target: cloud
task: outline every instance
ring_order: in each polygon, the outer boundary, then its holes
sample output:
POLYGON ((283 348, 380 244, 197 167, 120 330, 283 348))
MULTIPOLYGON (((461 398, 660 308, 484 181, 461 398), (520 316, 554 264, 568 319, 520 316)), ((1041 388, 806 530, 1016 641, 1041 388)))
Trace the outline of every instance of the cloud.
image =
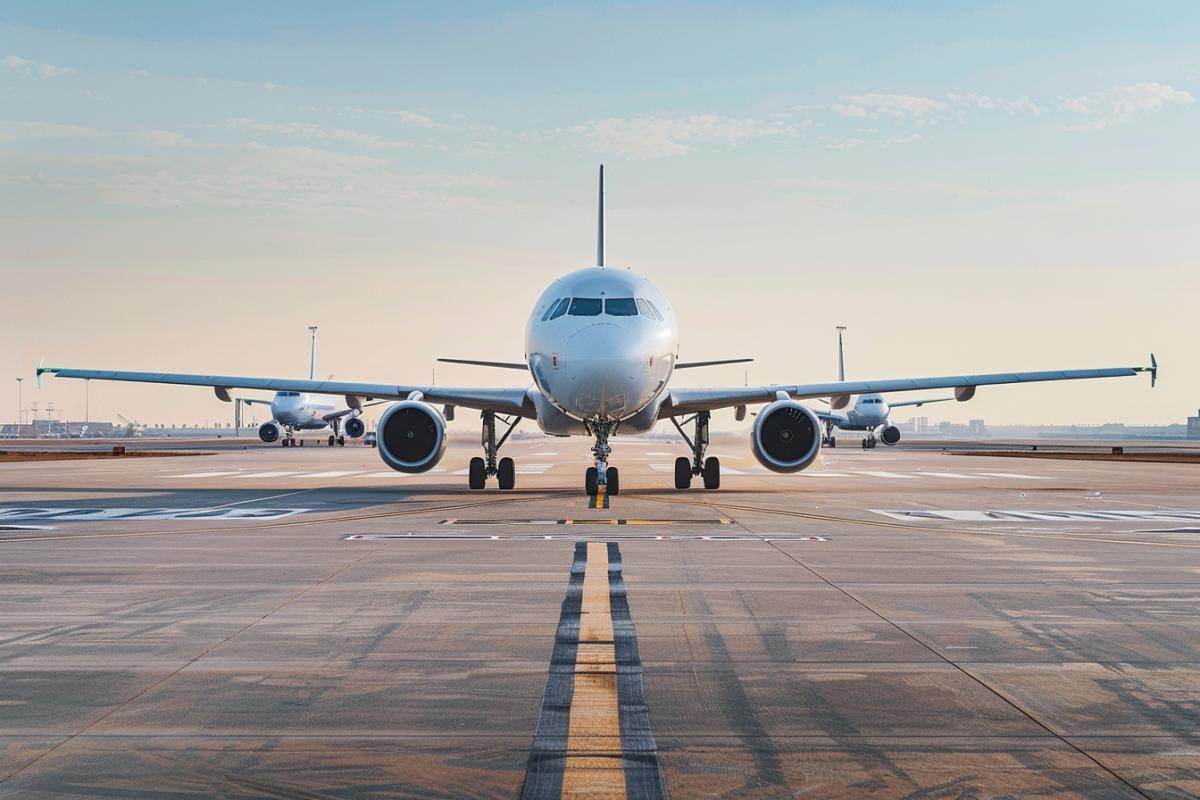
POLYGON ((148 144, 155 147, 173 147, 192 143, 186 137, 181 134, 171 131, 155 129, 144 131, 140 134, 141 138, 148 144))
POLYGON ((86 138, 98 135, 99 131, 95 128, 65 124, 31 121, 5 121, 0 123, 0 141, 11 141, 15 139, 30 139, 53 140, 86 138))
POLYGON ((1143 82, 1115 87, 1107 91, 1068 98, 1060 104, 1064 110, 1093 118, 1085 122, 1065 127, 1064 130, 1086 130, 1106 128, 1115 124, 1126 123, 1137 117, 1157 112, 1171 106, 1185 107, 1194 103, 1195 99, 1190 92, 1155 82, 1143 82))
POLYGON ((894 117, 899 118, 919 118, 931 113, 946 109, 946 105, 940 101, 925 97, 906 95, 869 93, 869 94, 843 96, 831 108, 835 113, 854 118, 894 117))
POLYGON ((412 143, 388 139, 377 135, 364 133, 349 129, 327 127, 311 123, 298 122, 282 123, 261 121, 245 118, 231 118, 226 120, 226 127, 232 130, 271 133, 305 139, 339 141, 370 148, 407 147, 412 143))
POLYGON ((739 119, 708 114, 699 114, 683 117, 667 117, 605 118, 574 127, 575 132, 585 137, 595 151, 636 159, 652 159, 681 156, 697 146, 709 144, 734 145, 758 138, 792 136, 801 128, 808 125, 781 125, 748 118, 739 119))
POLYGON ((948 94, 947 98, 952 105, 960 108, 984 110, 997 110, 1004 111, 1010 114, 1027 113, 1037 115, 1042 113, 1042 107, 1024 95, 1015 98, 993 97, 972 91, 965 94, 948 94))
POLYGON ((15 55, 8 55, 0 59, 0 64, 28 77, 35 77, 39 79, 48 79, 65 76, 74 73, 72 69, 47 63, 41 63, 28 60, 15 55))

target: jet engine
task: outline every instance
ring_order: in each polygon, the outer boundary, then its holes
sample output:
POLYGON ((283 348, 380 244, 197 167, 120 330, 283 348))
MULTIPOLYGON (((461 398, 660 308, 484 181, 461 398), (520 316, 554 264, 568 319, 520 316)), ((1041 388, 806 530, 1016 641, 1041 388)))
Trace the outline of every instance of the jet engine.
POLYGON ((821 423, 812 411, 793 400, 781 399, 772 403, 757 414, 752 433, 752 449, 755 456, 762 465, 775 472, 788 473, 800 471, 810 465, 819 452, 821 441, 821 423))
POLYGON ((901 438, 901 433, 897 427, 893 425, 887 425, 880 430, 878 435, 880 440, 886 445, 891 446, 897 444, 901 438))
POLYGON ((343 429, 346 436, 357 439, 362 437, 365 432, 365 425, 361 419, 355 416, 351 416, 344 420, 343 429))
POLYGON ((269 444, 278 441, 282 433, 281 427, 275 421, 270 421, 261 425, 258 432, 259 438, 265 443, 269 444))
POLYGON ((409 473, 424 472, 434 467, 443 456, 446 448, 446 431, 444 419, 433 406, 418 400, 408 400, 392 404, 380 418, 377 430, 378 451, 384 462, 393 469, 409 473))

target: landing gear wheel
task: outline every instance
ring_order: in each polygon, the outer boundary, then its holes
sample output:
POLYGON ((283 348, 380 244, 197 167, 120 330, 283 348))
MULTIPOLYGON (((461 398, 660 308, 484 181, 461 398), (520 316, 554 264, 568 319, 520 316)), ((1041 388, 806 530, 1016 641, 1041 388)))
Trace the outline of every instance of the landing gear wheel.
POLYGON ((303 447, 304 445, 304 440, 300 439, 302 440, 298 440, 300 446, 303 447))
POLYGON ((332 448, 335 444, 335 438, 332 434, 328 438, 328 446, 332 448))
POLYGON ((344 435, 340 435, 337 440, 337 444, 340 446, 345 446, 345 439, 344 435))
POLYGON ((515 466, 512 458, 505 457, 499 460, 497 470, 497 475, 498 485, 501 490, 510 490, 514 488, 515 482, 515 466))
POLYGON ((469 462, 468 477, 469 488, 473 490, 480 490, 484 488, 486 480, 485 465, 483 458, 479 457, 472 457, 469 462))
POLYGON ((606 494, 611 495, 615 495, 619 494, 619 470, 615 467, 608 467, 606 471, 606 494))
POLYGON ((830 437, 828 445, 828 447, 832 448, 836 448, 836 438, 834 437, 830 437))
POLYGON ((596 467, 588 467, 585 473, 585 491, 588 496, 596 496, 598 489, 598 471, 596 467))
POLYGON ((691 468, 691 463, 689 459, 681 456, 676 459, 674 473, 676 489, 685 489, 690 488, 692 475, 691 468))
POLYGON ((868 448, 868 444, 866 439, 862 439, 862 449, 866 450, 868 448))
POLYGON ((705 460, 703 470, 703 479, 705 490, 716 490, 720 488, 720 463, 718 457, 710 457, 705 460))
POLYGON ((286 439, 282 439, 279 444, 283 447, 287 447, 288 445, 288 440, 286 439))

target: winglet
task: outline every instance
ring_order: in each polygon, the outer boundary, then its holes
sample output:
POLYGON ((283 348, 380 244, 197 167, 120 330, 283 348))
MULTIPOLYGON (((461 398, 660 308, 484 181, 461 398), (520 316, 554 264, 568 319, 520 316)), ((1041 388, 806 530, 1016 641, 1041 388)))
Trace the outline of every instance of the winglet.
POLYGON ((1155 356, 1152 352, 1150 355, 1151 361, 1150 371, 1152 388, 1155 388, 1157 377, 1157 364, 1155 356))
POLYGON ((45 372, 51 372, 54 370, 50 369, 44 368, 44 358, 39 360, 36 372, 36 384, 39 391, 42 386, 42 374, 45 372))
POLYGON ((601 267, 605 266, 605 226, 604 213, 605 209, 604 194, 604 167, 602 163, 599 167, 598 215, 597 242, 597 266, 601 267))

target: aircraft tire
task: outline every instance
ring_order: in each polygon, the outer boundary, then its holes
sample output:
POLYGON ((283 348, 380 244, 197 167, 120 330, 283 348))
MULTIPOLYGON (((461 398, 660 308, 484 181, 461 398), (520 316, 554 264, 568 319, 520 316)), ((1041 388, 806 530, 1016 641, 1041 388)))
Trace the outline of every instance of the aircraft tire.
POLYGON ((720 488, 720 463, 718 457, 709 457, 704 461, 703 476, 704 486, 706 490, 716 490, 720 488))
POLYGON ((598 470, 595 466, 587 468, 585 475, 585 491, 588 496, 596 496, 598 489, 598 470))
POLYGON ((497 473, 498 487, 502 490, 510 490, 514 488, 515 484, 515 465, 513 459, 505 457, 500 459, 497 466, 497 473))
POLYGON ((690 488, 692 475, 691 470, 691 462, 685 457, 680 456, 675 460, 674 481, 676 489, 685 489, 690 488))
POLYGON ((611 495, 619 495, 619 470, 615 467, 608 467, 606 471, 606 494, 611 495))
POLYGON ((485 488, 486 480, 485 463, 482 457, 473 457, 469 463, 468 475, 469 488, 473 490, 481 490, 485 488))

